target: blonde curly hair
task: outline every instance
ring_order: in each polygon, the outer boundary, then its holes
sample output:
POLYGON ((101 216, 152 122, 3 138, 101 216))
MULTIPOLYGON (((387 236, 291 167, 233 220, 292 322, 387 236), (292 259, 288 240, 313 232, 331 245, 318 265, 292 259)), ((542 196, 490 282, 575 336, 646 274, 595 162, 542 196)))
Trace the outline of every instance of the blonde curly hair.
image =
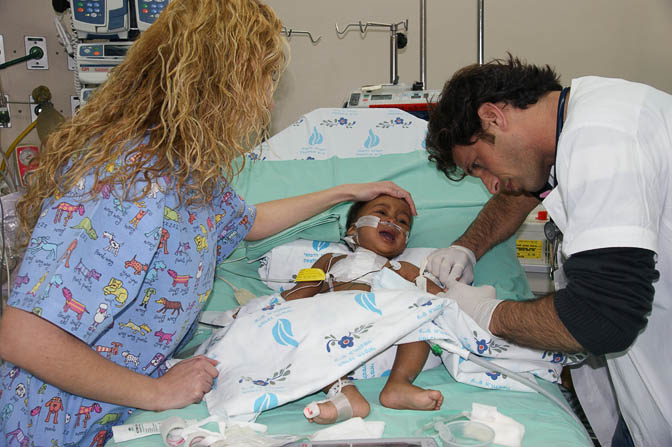
MULTIPOLYGON (((88 193, 93 199, 105 184, 120 186, 125 192, 139 179, 150 181, 164 175, 172 177, 179 199, 189 205, 205 205, 212 196, 222 175, 230 181, 243 166, 233 161, 262 141, 270 120, 270 106, 278 75, 284 69, 288 55, 286 40, 281 34, 282 24, 271 8, 254 0, 173 0, 155 22, 129 49, 123 62, 112 71, 106 81, 79 112, 50 135, 26 193, 17 205, 23 237, 27 239, 36 223, 45 200, 63 195, 91 170, 95 171, 93 188, 88 193), (136 146, 149 131, 149 143, 136 146), (109 169, 122 155, 123 165, 109 169)), ((141 196, 150 192, 148 183, 141 196)))

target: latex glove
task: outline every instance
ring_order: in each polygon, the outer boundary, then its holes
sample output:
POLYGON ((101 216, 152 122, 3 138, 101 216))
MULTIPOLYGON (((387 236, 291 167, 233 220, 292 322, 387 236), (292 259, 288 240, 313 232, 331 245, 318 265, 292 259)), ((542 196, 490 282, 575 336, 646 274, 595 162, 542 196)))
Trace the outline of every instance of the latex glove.
POLYGON ((473 269, 476 262, 476 258, 474 254, 470 249, 456 245, 451 245, 450 247, 439 249, 433 252, 428 256, 427 270, 434 275, 439 278, 442 283, 446 284, 452 281, 458 281, 462 283, 469 284, 474 280, 473 269))
POLYGON ((496 291, 494 287, 488 285, 478 286, 471 286, 456 281, 452 281, 446 284, 447 291, 439 293, 438 296, 455 300, 461 310, 471 317, 480 327, 489 331, 489 326, 495 308, 503 301, 496 299, 496 291))

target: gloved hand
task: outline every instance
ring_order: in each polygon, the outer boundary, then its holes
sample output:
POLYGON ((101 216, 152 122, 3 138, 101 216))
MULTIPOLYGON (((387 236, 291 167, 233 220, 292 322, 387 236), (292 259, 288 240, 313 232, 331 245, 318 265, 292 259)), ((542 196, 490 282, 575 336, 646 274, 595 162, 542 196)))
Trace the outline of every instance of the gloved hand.
POLYGON ((438 296, 455 300, 461 310, 471 317, 480 327, 489 331, 489 326, 495 308, 503 301, 496 299, 496 292, 494 287, 486 285, 476 287, 467 285, 456 281, 450 281, 446 286, 447 291, 436 294, 438 296))
POLYGON ((427 259, 427 270, 434 275, 439 278, 442 283, 446 284, 452 281, 458 281, 465 284, 470 284, 474 279, 473 269, 476 262, 476 258, 474 254, 470 249, 457 245, 453 245, 447 248, 438 249, 430 254, 427 259))

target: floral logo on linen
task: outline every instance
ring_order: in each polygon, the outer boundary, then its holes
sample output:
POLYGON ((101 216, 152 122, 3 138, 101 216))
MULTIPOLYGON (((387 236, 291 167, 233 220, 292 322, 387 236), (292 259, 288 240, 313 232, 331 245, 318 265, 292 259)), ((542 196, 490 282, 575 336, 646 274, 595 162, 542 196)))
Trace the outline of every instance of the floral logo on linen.
POLYGON ((295 122, 290 126, 294 127, 297 127, 301 125, 305 120, 305 117, 301 117, 300 119, 295 122))
POLYGON ((553 363, 562 364, 565 357, 564 353, 560 352, 556 352, 546 351, 542 354, 542 359, 550 358, 550 362, 553 363))
POLYGON ((500 353, 508 351, 509 345, 501 343, 503 344, 498 343, 491 339, 486 341, 486 339, 479 339, 476 331, 473 331, 474 339, 476 343, 478 354, 482 354, 486 352, 491 355, 493 351, 496 353, 500 353))
POLYGON ((291 372, 290 367, 291 367, 291 363, 286 366, 286 367, 274 372, 272 376, 264 379, 255 379, 251 377, 242 376, 239 380, 239 384, 245 381, 249 381, 255 385, 264 387, 270 385, 275 385, 277 382, 286 380, 287 376, 289 376, 291 372))
POLYGON ((355 339, 359 339, 361 334, 366 333, 372 326, 373 328, 373 323, 369 323, 358 327, 353 330, 346 335, 341 336, 340 338, 333 335, 324 336, 327 341, 326 346, 327 352, 331 352, 331 348, 335 345, 338 345, 341 349, 352 348, 355 344, 355 339))
POLYGON ((261 156, 261 154, 255 152, 251 152, 247 154, 247 156, 250 160, 255 161, 261 160, 265 160, 266 158, 265 156, 261 156))
POLYGON ((400 126, 403 128, 408 128, 412 123, 412 121, 407 121, 400 117, 397 117, 397 118, 384 121, 381 122, 376 125, 376 127, 383 128, 388 128, 393 127, 400 126))
POLYGON ((573 364, 578 363, 582 361, 586 358, 586 355, 581 353, 573 354, 564 353, 562 352, 544 351, 541 358, 549 361, 556 364, 573 364))
POLYGON ((501 375, 502 378, 506 378, 506 376, 503 376, 501 373, 497 372, 485 372, 486 376, 490 377, 493 381, 498 379, 501 375))
MULTIPOLYGON (((277 297, 273 297, 269 303, 264 307, 260 310, 264 311, 268 311, 272 310, 277 306, 281 305, 277 297)), ((291 331, 291 326, 290 329, 291 331)))
POLYGON ((348 128, 353 128, 357 121, 349 121, 347 118, 343 117, 339 117, 341 118, 336 118, 328 120, 324 120, 319 124, 322 126, 332 127, 341 126, 348 128))
POLYGON ((413 303, 410 307, 409 305, 408 309, 418 308, 421 307, 430 306, 433 304, 432 300, 429 300, 422 304, 413 303))

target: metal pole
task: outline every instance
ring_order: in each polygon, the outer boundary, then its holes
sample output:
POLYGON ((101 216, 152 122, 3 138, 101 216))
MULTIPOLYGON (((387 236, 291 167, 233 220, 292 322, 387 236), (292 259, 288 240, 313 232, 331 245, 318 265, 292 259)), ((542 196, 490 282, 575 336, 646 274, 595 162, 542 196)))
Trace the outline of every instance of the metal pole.
POLYGON ((390 56, 391 60, 390 73, 390 83, 394 85, 398 84, 397 63, 397 24, 391 24, 390 49, 390 56))
POLYGON ((427 70, 426 47, 427 43, 426 38, 427 37, 426 32, 427 19, 426 14, 426 0, 420 0, 420 81, 422 90, 427 89, 426 70, 427 70))
POLYGON ((484 43, 483 45, 484 37, 484 0, 478 0, 478 63, 483 65, 484 61, 484 43))

